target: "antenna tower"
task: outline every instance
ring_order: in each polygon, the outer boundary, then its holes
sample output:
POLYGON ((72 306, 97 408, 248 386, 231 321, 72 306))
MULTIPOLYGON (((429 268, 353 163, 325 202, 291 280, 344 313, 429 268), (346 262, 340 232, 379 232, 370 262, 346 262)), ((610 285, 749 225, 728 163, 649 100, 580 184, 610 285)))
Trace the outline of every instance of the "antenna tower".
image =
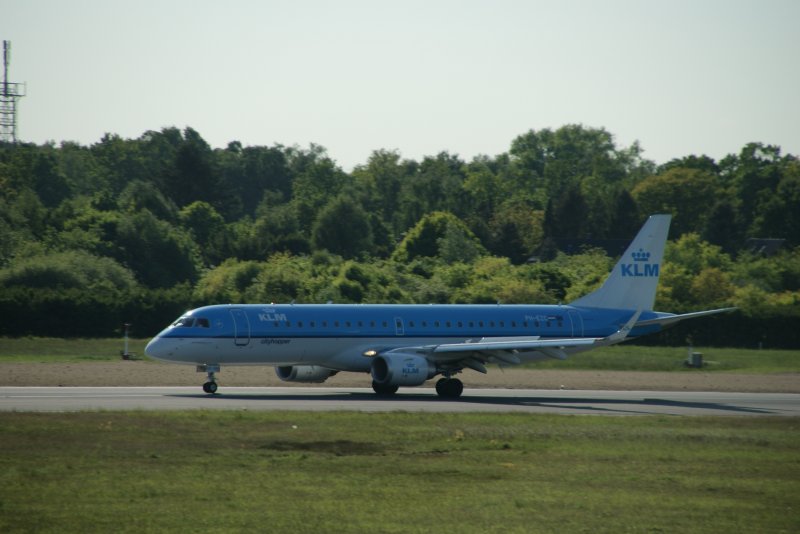
POLYGON ((3 40, 3 82, 0 88, 0 142, 14 143, 17 141, 16 134, 16 112, 17 100, 25 95, 26 88, 24 83, 13 83, 8 81, 8 72, 10 61, 10 54, 11 42, 3 40))

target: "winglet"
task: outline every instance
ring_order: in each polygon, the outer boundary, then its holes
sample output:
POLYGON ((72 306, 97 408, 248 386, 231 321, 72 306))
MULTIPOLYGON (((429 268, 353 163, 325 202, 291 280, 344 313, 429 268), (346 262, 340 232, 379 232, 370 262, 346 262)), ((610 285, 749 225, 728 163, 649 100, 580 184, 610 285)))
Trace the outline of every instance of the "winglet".
POLYGON ((616 332, 604 338, 597 340, 596 345, 601 346, 613 345, 624 341, 636 324, 637 321, 643 310, 638 309, 628 321, 616 332))

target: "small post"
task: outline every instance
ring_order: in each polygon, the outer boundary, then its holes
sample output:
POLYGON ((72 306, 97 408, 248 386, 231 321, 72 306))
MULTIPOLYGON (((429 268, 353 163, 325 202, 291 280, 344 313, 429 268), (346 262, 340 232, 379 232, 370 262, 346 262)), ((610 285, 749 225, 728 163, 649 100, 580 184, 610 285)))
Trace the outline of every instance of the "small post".
POLYGON ((124 323, 124 349, 121 353, 122 360, 132 360, 134 355, 129 352, 129 329, 132 325, 129 323, 124 323))
POLYGON ((691 336, 688 336, 686 340, 688 344, 688 354, 687 358, 684 362, 684 366, 691 368, 702 368, 704 364, 703 363, 703 353, 693 351, 693 349, 691 336))

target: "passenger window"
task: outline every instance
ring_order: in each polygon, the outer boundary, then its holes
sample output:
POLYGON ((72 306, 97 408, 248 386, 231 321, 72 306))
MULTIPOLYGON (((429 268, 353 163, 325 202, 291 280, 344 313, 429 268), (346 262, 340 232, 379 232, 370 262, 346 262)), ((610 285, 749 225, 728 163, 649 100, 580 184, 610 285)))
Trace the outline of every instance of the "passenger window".
POLYGON ((383 327, 386 328, 388 327, 388 323, 387 321, 383 321, 382 324, 383 327))
POLYGON ((302 328, 303 326, 303 325, 302 321, 299 321, 297 325, 298 328, 302 328))
POLYGON ((469 327, 472 328, 474 327, 474 322, 472 321, 469 322, 469 327))
POLYGON ((463 327, 463 324, 460 320, 457 324, 458 327, 461 328, 463 327))
POLYGON ((409 327, 414 327, 415 325, 414 321, 409 321, 409 327))
POLYGON ((451 322, 449 321, 446 322, 446 327, 450 328, 451 326, 451 322))

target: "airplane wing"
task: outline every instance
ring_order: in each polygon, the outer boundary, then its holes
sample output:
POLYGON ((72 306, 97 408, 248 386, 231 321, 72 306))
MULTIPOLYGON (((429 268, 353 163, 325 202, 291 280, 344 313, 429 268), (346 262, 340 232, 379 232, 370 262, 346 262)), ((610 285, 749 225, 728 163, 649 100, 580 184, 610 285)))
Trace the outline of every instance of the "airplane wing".
POLYGON ((402 347, 383 352, 387 355, 412 354, 422 355, 431 361, 441 365, 456 367, 468 367, 484 374, 487 372, 485 364, 490 363, 517 365, 522 362, 517 354, 524 353, 537 352, 551 358, 563 360, 567 358, 569 349, 584 350, 592 347, 616 344, 624 340, 636 323, 642 311, 637 311, 626 324, 613 334, 604 338, 578 338, 544 339, 536 337, 484 338, 456 343, 410 347, 402 347))

